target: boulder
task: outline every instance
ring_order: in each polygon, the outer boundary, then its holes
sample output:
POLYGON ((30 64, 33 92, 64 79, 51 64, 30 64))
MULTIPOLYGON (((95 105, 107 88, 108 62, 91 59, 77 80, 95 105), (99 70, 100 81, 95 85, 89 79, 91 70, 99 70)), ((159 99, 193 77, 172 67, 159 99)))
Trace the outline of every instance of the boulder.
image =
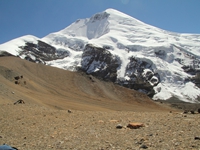
POLYGON ((20 99, 14 103, 14 105, 19 104, 25 104, 24 100, 20 99))
POLYGON ((127 128, 133 129, 137 129, 142 127, 146 127, 145 126, 143 123, 139 123, 137 122, 135 123, 129 123, 127 126, 127 128))
POLYGON ((120 124, 119 124, 115 127, 118 129, 122 129, 124 127, 120 124))

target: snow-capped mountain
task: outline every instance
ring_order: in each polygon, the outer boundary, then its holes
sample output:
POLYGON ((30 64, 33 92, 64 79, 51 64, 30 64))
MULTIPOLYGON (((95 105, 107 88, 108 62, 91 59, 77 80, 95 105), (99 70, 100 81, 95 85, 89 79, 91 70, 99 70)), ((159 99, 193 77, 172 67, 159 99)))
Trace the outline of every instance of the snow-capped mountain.
POLYGON ((88 73, 105 80, 114 82, 126 87, 138 90, 146 93, 154 99, 159 99, 166 100, 172 98, 179 99, 183 101, 198 102, 200 94, 199 83, 199 75, 198 70, 200 66, 200 34, 184 34, 169 32, 144 23, 128 15, 113 9, 108 9, 104 11, 96 14, 90 18, 80 19, 73 23, 69 26, 62 30, 48 35, 41 39, 30 35, 21 37, 0 45, 0 51, 5 51, 31 61, 38 62, 68 70, 75 71, 81 70, 88 73))

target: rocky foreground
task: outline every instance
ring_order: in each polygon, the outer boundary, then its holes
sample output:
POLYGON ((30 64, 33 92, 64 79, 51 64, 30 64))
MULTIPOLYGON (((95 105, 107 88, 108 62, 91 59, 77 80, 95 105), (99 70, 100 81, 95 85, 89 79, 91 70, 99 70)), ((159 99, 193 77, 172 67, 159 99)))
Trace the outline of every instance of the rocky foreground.
POLYGON ((57 110, 33 104, 18 104, 14 105, 11 103, 6 104, 1 104, 0 109, 0 144, 7 144, 17 148, 20 150, 47 150, 51 149, 56 150, 66 150, 70 149, 85 150, 91 149, 98 150, 110 150, 108 149, 119 150, 149 149, 156 150, 173 150, 200 149, 200 114, 196 112, 193 114, 189 113, 185 114, 179 111, 173 111, 142 112, 120 111, 88 111, 66 110, 57 110), (134 129, 127 127, 129 123, 139 123, 144 124, 140 128, 134 129))

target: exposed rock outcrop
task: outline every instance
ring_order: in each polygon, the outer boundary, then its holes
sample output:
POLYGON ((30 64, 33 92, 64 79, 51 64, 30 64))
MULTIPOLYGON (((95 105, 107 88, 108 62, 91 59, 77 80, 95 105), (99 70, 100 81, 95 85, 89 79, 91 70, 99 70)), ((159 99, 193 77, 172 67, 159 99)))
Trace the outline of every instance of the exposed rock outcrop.
POLYGON ((119 79, 118 82, 120 85, 133 89, 141 91, 147 94, 148 96, 153 97, 153 96, 155 93, 154 89, 152 88, 155 86, 160 82, 160 79, 159 74, 155 73, 154 72, 152 68, 153 63, 150 60, 146 59, 142 59, 134 57, 131 57, 129 62, 126 67, 126 71, 125 73, 127 78, 125 81, 119 79))
POLYGON ((46 43, 39 40, 36 42, 38 42, 37 44, 33 43, 26 42, 25 45, 26 46, 22 46, 18 47, 22 50, 19 52, 19 56, 22 57, 23 57, 27 60, 38 63, 42 63, 45 64, 45 61, 49 61, 58 59, 62 59, 68 56, 70 54, 66 51, 58 50, 54 47, 46 43))
POLYGON ((89 44, 87 46, 86 44, 82 57, 81 66, 81 70, 85 71, 86 73, 91 74, 99 78, 109 81, 115 82, 117 79, 117 69, 120 65, 120 59, 116 56, 112 55, 109 51, 103 48, 92 46, 94 45, 89 44))
POLYGON ((95 47, 94 45, 88 44, 85 47, 84 51, 82 56, 81 67, 80 69, 85 72, 92 75, 107 81, 111 81, 119 84, 128 88, 139 90, 147 94, 151 97, 155 94, 153 87, 159 83, 159 76, 158 74, 153 72, 152 65, 153 63, 149 60, 141 59, 133 57, 130 58, 130 62, 128 64, 126 68, 125 74, 130 79, 126 80, 121 80, 121 79, 117 77, 117 72, 120 66, 121 66, 121 62, 120 58, 112 54, 107 50, 105 48, 95 47))

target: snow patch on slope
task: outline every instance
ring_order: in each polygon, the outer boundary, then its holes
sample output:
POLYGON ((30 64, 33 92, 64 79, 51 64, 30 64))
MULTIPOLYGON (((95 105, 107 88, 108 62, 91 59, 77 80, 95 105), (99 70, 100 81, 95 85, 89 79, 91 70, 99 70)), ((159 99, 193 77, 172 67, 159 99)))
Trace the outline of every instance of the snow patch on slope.
POLYGON ((0 50, 2 51, 6 51, 13 55, 16 55, 16 57, 19 53, 19 47, 21 46, 25 46, 25 43, 28 42, 36 44, 38 42, 36 41, 40 39, 36 37, 31 35, 27 35, 25 36, 24 36, 17 38, 5 43, 0 45, 0 50))

